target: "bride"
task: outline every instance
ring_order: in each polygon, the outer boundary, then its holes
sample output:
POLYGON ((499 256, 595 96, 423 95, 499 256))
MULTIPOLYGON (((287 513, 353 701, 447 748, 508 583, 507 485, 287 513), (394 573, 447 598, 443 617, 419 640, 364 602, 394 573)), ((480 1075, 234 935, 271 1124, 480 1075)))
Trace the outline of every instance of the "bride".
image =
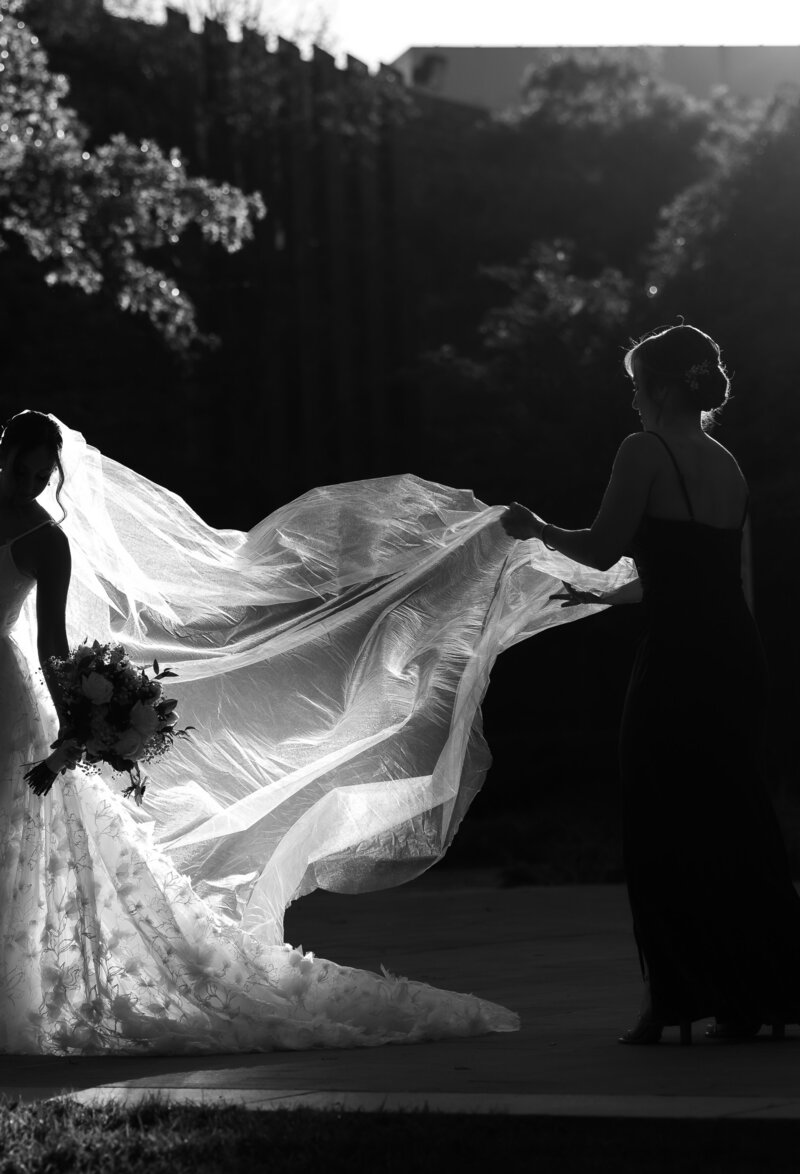
POLYGON ((352 893, 401 883, 418 875, 442 858, 491 761, 481 732, 480 704, 494 659, 503 648, 548 626, 588 613, 591 604, 563 610, 548 597, 562 576, 588 591, 618 587, 635 576, 628 560, 602 575, 535 544, 514 544, 498 523, 504 507, 486 508, 469 494, 407 475, 314 489, 247 532, 211 529, 177 496, 105 456, 52 416, 27 410, 7 422, 0 444, 0 1048, 10 1053, 219 1052, 383 1044, 518 1029, 515 1013, 478 997, 335 964, 283 943, 283 913, 290 902, 318 887, 352 893), (182 722, 196 731, 155 764, 141 809, 122 797, 118 776, 67 769, 42 799, 23 781, 27 766, 46 757, 58 731, 59 696, 46 664, 86 638, 124 643, 134 663, 171 666, 182 722))

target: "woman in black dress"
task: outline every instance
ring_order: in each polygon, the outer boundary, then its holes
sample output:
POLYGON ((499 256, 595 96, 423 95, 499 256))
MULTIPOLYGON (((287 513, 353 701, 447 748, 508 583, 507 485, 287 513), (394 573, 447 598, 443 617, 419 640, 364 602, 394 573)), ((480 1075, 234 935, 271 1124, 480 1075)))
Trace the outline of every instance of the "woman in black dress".
POLYGON ((623 1043, 658 1043, 665 1025, 681 1025, 681 1043, 691 1043, 691 1021, 711 1015, 717 1020, 705 1033, 716 1039, 751 1038, 767 1023, 781 1036, 784 1023, 800 1023, 800 900, 792 883, 786 851, 764 779, 762 745, 767 676, 762 643, 742 590, 741 547, 748 502, 747 484, 733 456, 706 433, 708 413, 724 405, 730 387, 716 342, 697 328, 684 324, 648 335, 630 350, 624 363, 634 385, 634 405, 644 429, 622 441, 598 515, 590 529, 571 531, 554 527, 515 502, 501 519, 509 535, 539 539, 578 562, 605 570, 625 554, 634 558, 640 580, 601 602, 630 602, 637 592, 644 605, 644 626, 627 691, 620 732, 624 865, 645 992, 638 1024, 619 1038, 623 1043))

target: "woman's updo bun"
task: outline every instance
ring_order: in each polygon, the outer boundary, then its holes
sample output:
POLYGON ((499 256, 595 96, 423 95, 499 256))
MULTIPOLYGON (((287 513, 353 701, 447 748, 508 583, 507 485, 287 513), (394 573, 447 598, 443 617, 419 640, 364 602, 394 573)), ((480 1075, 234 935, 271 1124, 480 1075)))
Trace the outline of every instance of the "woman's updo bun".
POLYGON ((702 411, 711 411, 720 409, 728 397, 730 385, 727 375, 718 364, 706 359, 689 367, 684 376, 693 400, 702 411))
POLYGON ((730 381, 722 361, 720 348, 712 338, 694 326, 683 324, 677 326, 659 329, 646 335, 630 348, 625 357, 625 367, 629 375, 633 376, 633 362, 635 357, 640 371, 640 381, 647 396, 657 387, 667 387, 673 395, 679 395, 683 406, 707 413, 718 412, 728 400, 730 393, 730 381))

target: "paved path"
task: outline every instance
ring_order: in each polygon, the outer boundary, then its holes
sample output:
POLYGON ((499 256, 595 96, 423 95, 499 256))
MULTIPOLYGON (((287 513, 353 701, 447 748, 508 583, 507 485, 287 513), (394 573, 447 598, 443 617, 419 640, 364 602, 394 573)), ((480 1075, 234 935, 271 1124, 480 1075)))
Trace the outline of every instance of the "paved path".
POLYGON ((521 1032, 429 1043, 376 1048, 208 1057, 92 1058, 0 1057, 0 1092, 25 1100, 70 1093, 87 1102, 112 1096, 132 1101, 156 1091, 175 1100, 236 1102, 256 1109, 303 1105, 372 1109, 430 1108, 453 1112, 502 1112, 601 1116, 800 1117, 800 1027, 788 1026, 785 1041, 773 1041, 767 1034, 743 1043, 716 1043, 703 1039, 704 1022, 695 1023, 693 1047, 680 1047, 677 1028, 667 1028, 658 1047, 635 1047, 619 1045, 616 1037, 637 1018, 642 989, 624 885, 497 888, 493 873, 455 873, 442 869, 398 889, 352 897, 318 892, 298 902, 287 914, 286 939, 340 963, 377 970, 383 962, 391 971, 448 988, 472 992, 519 1010, 523 1024, 521 1032))

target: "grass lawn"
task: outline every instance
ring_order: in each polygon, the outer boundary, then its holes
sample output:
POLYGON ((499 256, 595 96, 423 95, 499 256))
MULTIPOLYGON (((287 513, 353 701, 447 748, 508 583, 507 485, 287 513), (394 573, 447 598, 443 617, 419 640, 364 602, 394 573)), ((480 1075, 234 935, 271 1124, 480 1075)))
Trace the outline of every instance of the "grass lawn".
POLYGON ((169 1107, 155 1100, 130 1109, 115 1106, 87 1108, 67 1101, 0 1104, 0 1174, 80 1174, 85 1171, 210 1174, 220 1172, 348 1172, 413 1174, 417 1171, 460 1172, 515 1168, 521 1163, 536 1174, 596 1174, 607 1171, 617 1174, 745 1174, 795 1170, 797 1166, 797 1123, 793 1121, 724 1121, 628 1120, 382 1113, 342 1113, 306 1110, 249 1111, 237 1108, 169 1107))

